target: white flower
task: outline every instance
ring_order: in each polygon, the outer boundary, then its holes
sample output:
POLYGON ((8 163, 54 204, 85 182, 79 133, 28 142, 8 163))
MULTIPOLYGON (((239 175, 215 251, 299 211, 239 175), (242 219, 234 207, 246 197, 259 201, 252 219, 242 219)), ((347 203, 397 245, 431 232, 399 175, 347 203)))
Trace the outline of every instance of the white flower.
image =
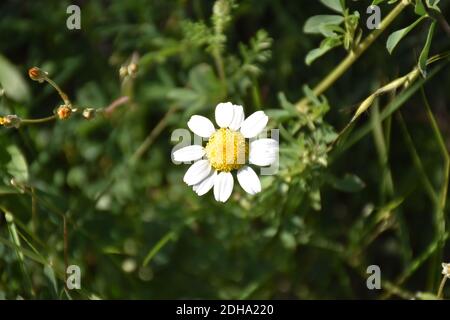
POLYGON ((442 263, 442 269, 443 267, 442 273, 445 277, 450 278, 450 263, 442 263))
POLYGON ((263 131, 268 122, 268 116, 262 111, 257 111, 244 120, 244 107, 227 102, 218 104, 215 110, 215 120, 220 129, 216 129, 211 121, 203 116, 195 115, 191 117, 187 124, 190 130, 200 137, 208 138, 207 146, 193 145, 182 148, 173 153, 173 160, 180 162, 195 161, 186 172, 183 179, 200 197, 213 188, 214 197, 217 201, 226 202, 232 193, 234 182, 232 171, 237 170, 237 179, 243 190, 252 195, 261 191, 261 184, 256 172, 248 165, 267 166, 277 161, 278 151, 278 141, 271 139, 257 139, 249 143, 248 139, 254 138, 263 131))

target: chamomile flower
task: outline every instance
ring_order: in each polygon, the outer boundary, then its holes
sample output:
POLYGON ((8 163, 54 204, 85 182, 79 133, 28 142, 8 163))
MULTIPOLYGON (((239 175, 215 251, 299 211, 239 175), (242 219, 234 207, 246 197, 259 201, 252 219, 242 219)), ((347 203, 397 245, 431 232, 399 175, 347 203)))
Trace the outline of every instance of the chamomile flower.
POLYGON ((278 152, 278 141, 268 138, 252 140, 264 130, 268 122, 268 116, 262 111, 257 111, 245 119, 243 107, 228 102, 218 104, 215 110, 215 119, 219 129, 215 128, 213 123, 206 117, 195 115, 191 117, 187 124, 190 130, 197 135, 208 140, 205 146, 193 145, 182 148, 173 153, 173 160, 180 162, 195 161, 186 172, 183 179, 188 186, 192 186, 194 190, 200 197, 212 189, 217 202, 225 202, 230 198, 234 185, 234 180, 232 172, 236 171, 236 177, 243 190, 252 195, 261 191, 261 185, 259 177, 249 165, 266 166, 273 164, 277 160, 278 152))

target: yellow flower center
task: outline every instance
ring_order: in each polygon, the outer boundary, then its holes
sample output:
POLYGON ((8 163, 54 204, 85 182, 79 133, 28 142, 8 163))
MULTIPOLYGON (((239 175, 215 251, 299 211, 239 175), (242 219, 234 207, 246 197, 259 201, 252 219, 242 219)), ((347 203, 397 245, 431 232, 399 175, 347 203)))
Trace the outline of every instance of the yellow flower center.
POLYGON ((205 148, 206 150, 206 154, 212 167, 217 170, 227 172, 238 169, 244 165, 248 156, 248 144, 242 134, 239 132, 232 131, 228 129, 221 128, 214 133, 210 138, 205 148))

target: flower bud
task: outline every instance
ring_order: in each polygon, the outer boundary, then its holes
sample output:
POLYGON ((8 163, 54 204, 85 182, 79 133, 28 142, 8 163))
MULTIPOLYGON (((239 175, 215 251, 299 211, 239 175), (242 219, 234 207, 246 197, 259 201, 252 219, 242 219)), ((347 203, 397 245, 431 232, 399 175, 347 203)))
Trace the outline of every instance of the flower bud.
POLYGON ((1 125, 7 128, 19 128, 21 123, 21 119, 18 116, 14 115, 8 115, 4 117, 0 117, 0 125, 1 125))
POLYGON ((71 116, 72 110, 69 106, 65 105, 60 105, 62 106, 59 106, 56 112, 60 120, 65 120, 69 118, 71 116))
POLYGON ((96 113, 96 110, 93 108, 87 108, 83 110, 82 115, 85 119, 89 120, 94 118, 96 113))
POLYGON ((28 72, 29 76, 32 80, 37 81, 41 83, 47 78, 48 74, 47 72, 43 71, 40 68, 36 67, 32 67, 34 68, 30 68, 28 72))

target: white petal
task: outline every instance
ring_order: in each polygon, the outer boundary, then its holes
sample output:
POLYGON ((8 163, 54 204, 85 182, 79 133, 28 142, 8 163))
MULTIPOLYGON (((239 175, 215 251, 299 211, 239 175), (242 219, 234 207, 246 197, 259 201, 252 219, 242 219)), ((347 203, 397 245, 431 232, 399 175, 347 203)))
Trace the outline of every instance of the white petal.
POLYGON ((193 185, 197 184, 207 177, 211 171, 211 167, 209 161, 207 160, 199 160, 190 166, 184 176, 183 181, 190 186, 193 185))
POLYGON ((205 154, 205 151, 203 147, 199 145, 193 145, 185 147, 184 147, 173 152, 173 158, 175 161, 182 162, 192 161, 201 159, 205 154))
POLYGON ((191 131, 201 137, 208 138, 215 132, 215 129, 213 123, 207 118, 202 116, 194 115, 190 118, 190 119, 187 124, 191 131))
POLYGON ((232 130, 237 131, 241 126, 244 119, 244 114, 243 107, 239 105, 233 105, 233 117, 231 123, 229 124, 229 128, 232 130))
POLYGON ((250 143, 249 150, 249 162, 256 165, 261 166, 265 166, 269 165, 273 163, 277 160, 279 148, 278 141, 271 139, 258 139, 250 143))
POLYGON ((268 122, 268 116, 262 111, 257 111, 248 117, 242 124, 241 128, 241 132, 245 138, 252 138, 258 135, 266 126, 268 122))
POLYGON ((217 171, 214 170, 214 171, 210 173, 208 177, 207 177, 199 183, 193 186, 193 190, 197 193, 197 195, 201 196, 207 193, 213 187, 215 179, 216 179, 217 175, 217 171))
POLYGON ((215 112, 215 116, 216 122, 219 127, 224 128, 228 127, 233 119, 233 110, 234 112, 233 104, 229 102, 225 103, 219 103, 216 107, 215 112))
POLYGON ((247 166, 242 167, 237 173, 237 178, 242 188, 248 193, 252 195, 253 195, 260 192, 261 190, 261 184, 259 179, 257 175, 252 168, 251 168, 247 166))
POLYGON ((226 202, 230 196, 232 192, 234 181, 231 173, 229 172, 220 172, 217 176, 214 183, 214 196, 216 200, 222 202, 226 202))

